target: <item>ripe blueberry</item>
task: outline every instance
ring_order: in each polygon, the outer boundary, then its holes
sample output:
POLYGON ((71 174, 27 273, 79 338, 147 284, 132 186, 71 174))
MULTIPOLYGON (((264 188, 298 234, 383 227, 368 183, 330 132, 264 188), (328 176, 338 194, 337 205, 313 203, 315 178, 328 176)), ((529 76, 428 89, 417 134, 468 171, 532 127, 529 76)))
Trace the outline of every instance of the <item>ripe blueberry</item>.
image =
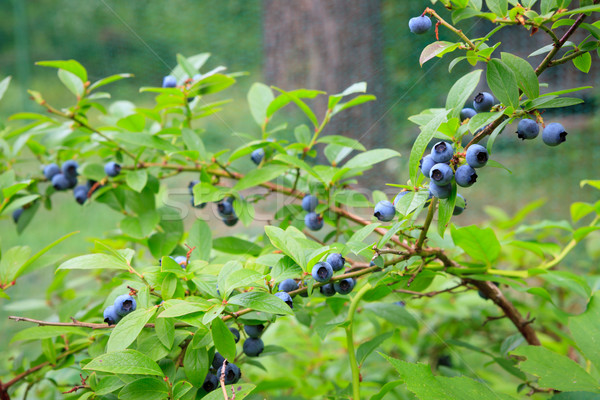
POLYGON ((523 140, 528 139, 533 139, 537 137, 539 133, 539 126, 535 120, 531 119, 523 119, 518 123, 517 130, 518 139, 519 138, 523 140))
POLYGON ((258 325, 246 325, 245 324, 244 329, 246 333, 249 337, 258 338, 261 336, 264 331, 265 327, 264 325, 260 324, 258 325))
POLYGON ((330 264, 333 270, 334 271, 338 271, 344 268, 345 260, 345 258, 339 253, 335 253, 331 254, 327 257, 326 262, 330 264))
POLYGON ((128 294, 118 296, 115 300, 114 305, 116 313, 120 316, 123 317, 131 312, 136 311, 136 301, 133 297, 128 294))
POLYGON ((219 215, 223 218, 230 216, 234 214, 233 202, 230 197, 227 197, 217 204, 217 210, 219 215))
POLYGON ((448 165, 444 163, 437 163, 431 168, 430 175, 430 179, 440 186, 445 185, 451 182, 454 175, 452 168, 448 165))
POLYGON ((212 363, 212 367, 215 369, 216 369, 220 368, 223 364, 225 360, 225 359, 219 352, 215 352, 212 363))
POLYGON ((453 365, 452 360, 450 355, 443 355, 438 358, 438 360, 437 365, 440 366, 449 367, 447 368, 452 368, 453 365))
POLYGON ((265 150, 262 148, 258 148, 251 153, 251 160, 257 165, 259 165, 265 155, 265 150))
POLYGON ((353 289, 355 285, 356 282, 354 278, 347 278, 342 280, 334 282, 334 288, 336 292, 343 295, 346 294, 350 293, 353 289))
POLYGON ((406 305, 407 304, 403 301, 399 301, 392 303, 394 304, 401 307, 405 307, 406 305))
POLYGON ((237 216, 231 216, 224 218, 223 221, 226 226, 234 226, 238 221, 239 220, 237 216))
POLYGON ((240 339, 240 333, 238 329, 231 327, 229 329, 233 335, 234 337, 235 343, 238 343, 240 339))
POLYGON ((64 174, 60 173, 55 175, 52 179, 52 185, 56 191, 61 191, 65 190, 69 188, 71 184, 70 180, 64 175, 64 174))
POLYGON ((430 172, 430 170, 436 163, 433 159, 431 155, 425 155, 420 161, 420 162, 419 166, 421 171, 424 175, 428 177, 430 172))
POLYGON ((88 192, 89 190, 87 186, 88 185, 78 185, 73 191, 73 193, 76 201, 80 204, 84 204, 87 199, 88 192))
POLYGON ((324 224, 322 216, 313 212, 309 212, 305 217, 304 221, 307 228, 314 231, 320 230, 323 226, 324 224))
POLYGON ((19 208, 15 210, 14 210, 12 214, 12 216, 14 223, 17 223, 22 214, 24 210, 23 208, 19 208))
POLYGON ((275 293, 275 296, 279 298, 283 301, 291 308, 293 308, 293 302, 292 297, 286 292, 283 291, 275 293))
POLYGON ((43 173, 46 179, 51 181, 53 177, 61 172, 60 168, 57 164, 53 163, 44 167, 43 173))
POLYGON ((192 195, 193 195, 193 187, 198 184, 201 183, 197 180, 192 180, 194 181, 190 181, 188 185, 189 194, 192 195))
POLYGON ((115 308, 114 305, 110 305, 104 310, 103 314, 104 322, 108 324, 109 325, 113 325, 117 324, 120 320, 121 318, 117 313, 115 308))
POLYGON ((486 149, 482 146, 478 144, 473 144, 467 149, 466 154, 466 160, 469 166, 473 168, 479 168, 485 166, 488 161, 488 153, 486 149))
POLYGON ((163 78, 162 87, 165 88, 173 88, 177 86, 177 81, 175 77, 170 75, 168 75, 163 78))
POLYGON ((375 205, 374 211, 374 215, 378 220, 386 222, 393 220, 396 211, 394 205, 390 202, 386 200, 382 200, 375 205))
POLYGON ((302 209, 308 212, 313 212, 316 208, 319 202, 317 197, 309 194, 306 194, 302 200, 302 209))
POLYGON ((218 378, 214 375, 210 373, 208 373, 206 377, 202 386, 202 387, 206 392, 210 392, 214 390, 219 386, 219 382, 218 378))
POLYGON ((78 164, 76 161, 72 160, 67 160, 62 166, 62 172, 67 178, 75 177, 79 174, 77 172, 78 164))
POLYGON ((320 293, 327 297, 331 297, 331 296, 335 295, 336 291, 333 284, 329 283, 328 283, 318 288, 320 289, 320 293))
POLYGON ((279 283, 279 290, 285 292, 289 292, 298 289, 298 284, 294 279, 288 278, 279 283))
POLYGON ((113 161, 109 161, 111 162, 106 163, 104 167, 104 170, 107 176, 112 177, 114 177, 120 174, 121 170, 121 165, 113 161))
POLYGON ((460 113, 460 118, 461 122, 465 120, 465 119, 469 119, 476 115, 478 113, 472 108, 463 108, 460 113))
POLYGON ((431 28, 432 24, 431 20, 428 16, 424 15, 422 16, 414 17, 409 20, 409 28, 412 33, 418 34, 422 34, 426 32, 431 28))
POLYGON ((560 123, 551 123, 546 126, 542 132, 542 139, 544 143, 550 146, 556 146, 563 142, 567 141, 566 140, 567 133, 564 128, 560 123))
POLYGON ((433 147, 431 153, 431 157, 435 163, 445 163, 451 160, 454 152, 454 149, 451 143, 445 142, 437 142, 433 147))
POLYGON ((475 97, 473 103, 473 107, 475 111, 480 112, 489 112, 494 104, 494 98, 491 93, 485 92, 479 92, 475 97))
POLYGON ((437 185, 433 182, 431 182, 429 186, 429 191, 431 195, 440 199, 445 199, 449 197, 450 197, 452 190, 452 186, 453 185, 449 184, 443 186, 439 186, 437 185))
POLYGON ((259 338, 254 338, 250 337, 245 340, 243 346, 243 351, 247 356, 252 357, 257 357, 262 353, 264 349, 264 345, 263 341, 259 338))
POLYGON ((456 169, 455 178, 457 185, 464 187, 469 187, 475 183, 478 176, 476 172, 472 167, 467 164, 461 166, 456 169))
POLYGON ((312 271, 312 277, 318 282, 326 282, 330 280, 333 275, 333 270, 330 264, 326 262, 318 262, 313 266, 312 271))
POLYGON ((452 214, 456 216, 461 214, 467 206, 467 203, 463 196, 459 194, 457 194, 457 196, 455 206, 452 214))
MULTIPOLYGON (((225 384, 233 384, 239 381, 241 377, 241 372, 239 368, 234 364, 228 363, 225 368, 225 378, 224 380, 225 384)), ((222 366, 218 368, 216 377, 220 380, 222 375, 222 366)))

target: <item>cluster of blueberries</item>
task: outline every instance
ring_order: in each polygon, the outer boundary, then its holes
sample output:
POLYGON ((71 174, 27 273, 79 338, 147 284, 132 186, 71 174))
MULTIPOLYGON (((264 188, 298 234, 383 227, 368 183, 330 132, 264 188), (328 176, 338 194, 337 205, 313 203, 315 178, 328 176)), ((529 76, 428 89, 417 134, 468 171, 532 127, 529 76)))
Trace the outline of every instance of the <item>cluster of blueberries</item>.
MULTIPOLYGON (((453 179, 459 187, 471 187, 476 181, 478 176, 476 170, 486 165, 489 158, 486 148, 478 144, 474 144, 468 147, 465 153, 456 153, 452 143, 442 141, 435 144, 432 149, 430 154, 425 156, 420 162, 420 170, 425 176, 430 178, 429 191, 429 198, 436 197, 442 199, 450 197, 452 190, 451 183, 453 179)), ((470 119, 479 112, 489 112, 494 105, 494 97, 489 92, 479 92, 473 100, 473 108, 465 108, 461 110, 460 116, 461 122, 470 119)), ((561 123, 549 123, 542 132, 542 139, 548 146, 555 146, 565 141, 567 133, 561 123)), ((401 191, 396 197, 393 204, 386 200, 381 201, 376 204, 374 211, 374 216, 381 221, 390 222, 395 216, 395 207, 399 200, 409 191, 401 191)), ((520 139, 533 139, 538 136, 540 128, 536 121, 531 119, 523 119, 518 123, 517 134, 520 139)), ((457 194, 457 201, 452 215, 460 215, 466 207, 466 201, 462 195, 457 194)))
MULTIPOLYGON (((327 257, 326 261, 322 261, 315 264, 311 272, 312 277, 318 282, 328 282, 333 276, 334 272, 344 269, 345 259, 340 253, 333 253, 327 257)), ((348 294, 354 289, 356 282, 355 278, 346 278, 332 283, 326 283, 319 288, 322 295, 329 297, 338 293, 343 295, 348 294)))
MULTIPOLYGON (((483 92, 477 95, 473 102, 473 108, 462 108, 460 115, 461 122, 474 116, 479 112, 486 112, 490 111, 494 104, 494 97, 489 93, 483 92)), ((561 123, 552 122, 546 125, 542 132, 542 141, 549 146, 556 146, 566 141, 567 133, 561 123)), ((529 140, 534 139, 539 135, 540 127, 534 119, 524 118, 518 123, 517 130, 517 137, 523 140, 529 140)))
MULTIPOLYGON (((45 166, 43 170, 44 177, 50 182, 56 191, 64 191, 69 189, 73 189, 74 199, 80 204, 84 204, 91 190, 95 190, 98 188, 95 181, 89 180, 83 185, 77 185, 78 181, 78 170, 79 166, 77 162, 73 160, 68 160, 59 167, 56 163, 52 163, 45 166)), ((104 168, 106 174, 111 177, 117 176, 121 170, 121 166, 115 162, 108 162, 104 168)), ((12 216, 15 223, 17 223, 24 210, 22 207, 13 212, 12 216)))
MULTIPOLYGON (((235 197, 229 196, 224 198, 224 199, 217 203, 217 211, 224 224, 228 226, 232 226, 236 224, 239 219, 234 209, 233 204, 235 200, 235 197)), ((189 182, 188 188, 191 196, 191 206, 201 209, 205 207, 207 203, 202 203, 195 205, 193 193, 193 187, 200 182, 196 180, 189 182)))
POLYGON ((105 309, 103 313, 104 321, 109 325, 113 325, 117 324, 120 320, 128 314, 136 310, 136 301, 130 294, 124 294, 119 296, 115 299, 114 304, 109 306, 105 309))

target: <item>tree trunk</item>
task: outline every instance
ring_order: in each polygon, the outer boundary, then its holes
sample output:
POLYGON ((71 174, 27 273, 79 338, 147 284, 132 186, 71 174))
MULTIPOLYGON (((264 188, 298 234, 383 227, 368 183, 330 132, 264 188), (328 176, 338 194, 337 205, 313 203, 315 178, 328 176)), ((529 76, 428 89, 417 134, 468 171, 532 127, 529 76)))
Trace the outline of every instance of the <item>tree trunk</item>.
MULTIPOLYGON (((382 117, 384 113, 384 75, 382 51, 383 43, 381 31, 381 0, 355 0, 351 2, 344 0, 299 0, 293 1, 263 0, 264 47, 265 59, 264 63, 266 84, 280 87, 286 90, 303 88, 323 90, 330 94, 339 93, 354 82, 367 81, 367 93, 376 95, 377 100, 344 111, 334 117, 324 133, 348 136, 358 140, 368 149, 383 147, 386 142, 382 117)), ((325 96, 319 96, 313 104, 319 119, 323 117, 327 105, 325 96)))

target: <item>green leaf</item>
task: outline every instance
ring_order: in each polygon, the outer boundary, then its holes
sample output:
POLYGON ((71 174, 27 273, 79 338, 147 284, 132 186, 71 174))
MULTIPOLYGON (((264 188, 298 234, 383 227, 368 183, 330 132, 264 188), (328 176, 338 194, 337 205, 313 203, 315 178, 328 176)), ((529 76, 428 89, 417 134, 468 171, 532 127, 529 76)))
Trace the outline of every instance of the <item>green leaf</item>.
POLYGON ((64 70, 69 72, 73 74, 79 78, 82 84, 88 80, 87 73, 86 69, 78 62, 75 60, 58 60, 54 61, 39 61, 34 64, 41 66, 51 67, 64 70))
POLYGON ((588 73, 591 67, 592 62, 592 58, 590 52, 587 52, 577 57, 572 60, 574 66, 584 73, 588 73))
POLYGON ((570 210, 572 219, 574 223, 583 218, 594 211, 594 207, 592 204, 581 202, 576 202, 571 204, 570 210))
POLYGON ((251 113, 255 121, 259 126, 263 126, 265 124, 267 116, 267 109, 270 103, 275 99, 271 88, 264 84, 256 82, 252 85, 248 93, 247 98, 251 113))
POLYGON ((325 92, 314 90, 302 89, 298 89, 289 92, 283 93, 274 99, 271 103, 267 109, 267 117, 269 118, 278 110, 292 102, 292 96, 298 98, 314 98, 320 94, 325 94, 325 92))
POLYGON ((344 164, 344 168, 358 168, 365 169, 373 165, 384 161, 393 157, 398 157, 401 155, 397 151, 390 149, 376 149, 368 151, 358 154, 344 164))
POLYGON ((490 10, 491 11, 495 14, 500 17, 505 17, 508 13, 508 0, 486 0, 486 4, 490 10))
POLYGON ((287 92, 277 87, 273 87, 273 88, 289 98, 289 100, 293 101, 304 113, 309 119, 313 124, 316 128, 319 124, 317 118, 314 113, 306 103, 302 101, 299 97, 296 96, 294 92, 287 92))
POLYGON ((457 187, 455 182, 452 182, 452 189, 450 197, 446 199, 439 199, 438 212, 438 234, 443 238, 446 228, 449 223, 454 211, 455 206, 457 197, 457 187))
POLYGON ((147 171, 144 169, 140 169, 138 170, 128 171, 126 175, 126 181, 128 186, 132 189, 137 192, 141 192, 146 185, 148 178, 147 171))
POLYGON ((184 372, 190 383, 197 387, 201 387, 208 372, 209 364, 208 353, 205 347, 194 348, 194 347, 189 346, 184 357, 184 372))
POLYGON ((169 142, 157 136, 152 135, 147 133, 139 132, 115 132, 113 135, 114 139, 118 141, 138 146, 139 147, 147 147, 159 150, 170 152, 176 152, 180 150, 179 148, 173 145, 169 142))
POLYGON ((119 399, 130 400, 160 400, 168 398, 169 391, 167 384, 162 380, 148 377, 146 378, 139 379, 129 383, 119 392, 119 399))
POLYGON ((368 303, 364 305, 364 309, 379 317, 387 320, 396 325, 410 327, 418 330, 418 324, 415 318, 403 307, 399 307, 398 305, 390 303, 368 303))
POLYGON ((545 388, 551 388, 561 391, 588 391, 600 393, 600 384, 580 366, 568 357, 555 353, 541 346, 525 346, 515 350, 510 354, 526 357, 526 361, 520 363, 519 368, 523 371, 539 377, 538 386, 545 388))
POLYGON ((228 304, 238 305, 242 307, 250 308, 259 311, 277 314, 293 315, 291 308, 283 301, 277 297, 268 293, 262 292, 255 291, 251 292, 242 293, 233 297, 228 300, 228 304))
POLYGON ((11 76, 8 76, 1 81, 0 82, 0 100, 2 99, 7 90, 9 85, 12 78, 11 76))
POLYGON ((306 259, 303 247, 299 242, 286 231, 284 231, 280 228, 273 226, 265 226, 265 232, 274 246, 279 249, 295 261, 299 265, 304 269, 306 266, 306 259))
POLYGON ((173 347, 175 335, 174 323, 173 319, 169 318, 157 318, 155 324, 155 328, 157 336, 159 340, 167 349, 171 349, 173 347))
POLYGON ((27 246, 16 246, 11 248, 3 254, 0 263, 0 283, 6 284, 12 282, 17 277, 17 273, 30 256, 31 252, 31 248, 27 246))
POLYGON ((532 66, 525 60, 510 53, 501 52, 501 58, 503 63, 512 70, 515 75, 518 86, 526 94, 529 99, 534 99, 539 97, 539 83, 538 78, 532 66))
POLYGON ((591 299, 585 312, 577 316, 569 318, 569 329, 578 347, 584 356, 594 364, 597 368, 600 367, 600 337, 597 332, 600 332, 600 295, 595 295, 591 299))
POLYGON ((252 170, 241 179, 238 182, 233 189, 235 191, 239 191, 253 187, 272 180, 284 174, 290 167, 287 165, 270 164, 272 165, 267 165, 261 168, 252 170))
POLYGON ((362 365, 366 358, 377 348, 385 341, 393 335, 395 331, 388 331, 368 341, 363 343, 358 347, 356 355, 357 361, 359 365, 362 365))
POLYGON ((125 73, 120 73, 122 74, 117 74, 106 77, 99 80, 90 85, 89 90, 91 91, 99 87, 124 79, 129 78, 134 76, 133 74, 125 73))
MULTIPOLYGON (((235 393, 235 400, 242 400, 251 393, 252 393, 256 386, 251 384, 234 384, 232 385, 227 385, 225 386, 227 394, 235 393)), ((215 390, 202 397, 202 400, 224 400, 223 391, 221 390, 215 390)))
POLYGON ((212 247, 212 231, 207 222, 201 219, 196 219, 189 231, 187 242, 190 247, 195 247, 195 248, 191 255, 191 259, 199 259, 208 261, 210 258, 210 254, 212 247))
POLYGON ((454 118, 459 117, 461 111, 465 104, 470 98, 473 92, 478 86, 480 79, 482 70, 475 70, 458 79, 448 93, 446 101, 446 109, 451 110, 452 111, 448 118, 454 118))
POLYGON ((563 12, 561 15, 567 15, 584 13, 595 12, 600 12, 600 5, 590 5, 583 7, 577 8, 563 12))
POLYGON ((486 77, 488 85, 497 99, 501 101, 506 106, 511 106, 516 109, 519 107, 519 95, 517 83, 515 75, 510 68, 506 66, 503 62, 497 59, 493 59, 488 62, 486 77))
POLYGON ((59 266, 58 269, 111 269, 130 270, 127 262, 112 255, 98 253, 96 254, 92 254, 80 256, 66 261, 59 266))
POLYGON ((373 95, 359 95, 350 100, 346 102, 337 104, 333 109, 331 113, 331 117, 344 110, 353 107, 363 104, 367 102, 376 100, 376 97, 373 95))
POLYGON ((499 242, 494 232, 491 228, 482 229, 475 225, 459 228, 458 229, 453 225, 451 230, 452 238, 455 244, 460 247, 475 260, 484 262, 490 265, 496 261, 500 253, 501 247, 499 242))
POLYGON ((208 310, 210 306, 198 303, 192 303, 191 301, 187 301, 175 299, 171 299, 163 302, 164 311, 159 314, 158 318, 169 318, 178 317, 194 313, 201 312, 208 310))
POLYGON ((513 399, 512 397, 492 392, 488 385, 463 376, 451 378, 434 376, 429 365, 419 363, 415 364, 395 359, 380 353, 383 357, 391 363, 398 372, 405 383, 408 390, 415 394, 421 400, 437 400, 441 399, 456 400, 504 400, 513 399))
POLYGON ((113 330, 109 338, 107 345, 107 352, 113 352, 123 350, 136 340, 138 336, 141 332, 145 325, 154 315, 156 311, 155 307, 148 309, 138 309, 125 316, 116 326, 113 330))
MULTIPOLYGON (((179 65, 189 78, 193 77, 198 71, 193 65, 193 64, 188 61, 186 57, 181 54, 177 54, 176 57, 178 65, 179 65)), ((181 78, 179 75, 177 78, 181 78)))
POLYGON ((422 128, 420 133, 413 145, 409 159, 409 169, 411 182, 415 183, 417 181, 417 177, 419 170, 419 163, 423 156, 429 142, 433 139, 434 135, 439 127, 446 118, 447 111, 445 110, 434 115, 434 117, 422 128))
POLYGON ((254 256, 258 256, 262 250, 261 246, 260 246, 255 243, 236 237, 229 236, 227 237, 221 237, 213 239, 213 247, 215 250, 230 254, 248 254, 254 256))
POLYGON ((262 279, 263 275, 255 271, 247 269, 242 269, 235 271, 228 275, 225 281, 225 284, 222 290, 225 292, 225 296, 228 296, 231 290, 241 287, 245 287, 262 279))
POLYGON ((223 357, 232 362, 235 360, 236 352, 236 344, 233 335, 221 318, 216 318, 212 321, 211 330, 212 337, 215 345, 216 349, 223 357))
POLYGON ((163 372, 157 364, 149 357, 137 351, 128 349, 123 351, 108 353, 102 355, 95 358, 86 365, 83 369, 88 370, 92 370, 116 374, 153 375, 164 376, 163 372))
POLYGON ((396 204, 396 209, 401 215, 405 216, 411 213, 420 207, 424 205, 427 200, 429 195, 427 190, 421 190, 416 192, 414 191, 408 192, 400 198, 400 199, 396 204))
POLYGON ((322 143, 335 144, 341 146, 348 147, 360 151, 365 151, 366 149, 360 142, 354 139, 347 137, 339 135, 330 135, 324 136, 319 138, 316 142, 318 143, 322 143))
POLYGON ((365 93, 367 88, 366 82, 359 82, 353 84, 347 88, 341 93, 329 96, 328 103, 328 109, 333 109, 342 98, 351 94, 360 93, 365 93))
POLYGON ((19 341, 38 340, 50 338, 53 338, 64 335, 69 335, 88 336, 88 333, 82 328, 66 326, 41 326, 37 327, 32 327, 23 330, 14 335, 10 342, 11 343, 19 341))
POLYGON ((83 96, 84 88, 83 83, 77 76, 72 73, 62 69, 58 69, 58 76, 62 83, 75 95, 79 97, 83 96))

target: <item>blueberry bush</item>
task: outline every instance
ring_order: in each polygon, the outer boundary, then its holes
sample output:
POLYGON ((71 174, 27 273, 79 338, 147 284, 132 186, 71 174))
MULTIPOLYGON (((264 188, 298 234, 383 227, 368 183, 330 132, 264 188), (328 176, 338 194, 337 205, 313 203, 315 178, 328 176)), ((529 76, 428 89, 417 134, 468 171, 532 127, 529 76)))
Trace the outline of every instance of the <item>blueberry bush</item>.
MULTIPOLYGON (((599 229, 600 202, 570 204, 572 221, 530 220, 530 213, 543 205, 539 200, 518 198, 525 207, 512 217, 497 210, 490 221, 462 227, 459 215, 468 213, 468 189, 489 167, 503 167, 493 148, 501 133, 541 141, 559 153, 568 139, 568 123, 544 120, 543 110, 579 104, 580 98, 566 96, 589 87, 556 90, 539 80, 545 70, 570 63, 586 74, 599 44, 598 1, 520 0, 479 0, 441 0, 408 22, 410 31, 433 36, 418 61, 422 64, 435 57, 454 57, 449 68, 465 60, 474 68, 454 83, 444 102, 409 118, 421 130, 408 157, 408 170, 397 172, 400 183, 388 184, 395 192, 361 190, 357 178, 400 154, 392 149, 367 149, 358 141, 328 131, 328 122, 347 110, 375 99, 359 81, 337 95, 309 89, 285 90, 255 82, 246 97, 255 125, 252 136, 234 133, 244 144, 236 149, 210 148, 204 144, 203 119, 220 111, 229 102, 219 96, 245 74, 204 68, 208 54, 177 58, 177 67, 157 86, 142 86, 139 104, 111 100, 104 87, 132 75, 118 74, 90 83, 87 70, 75 60, 37 62, 39 66, 57 69, 59 81, 74 95, 73 104, 64 108, 51 104, 43 93, 28 91, 41 111, 14 114, 0 132, 0 213, 13 219, 19 233, 35 224, 36 212, 68 191, 83 208, 100 202, 108 212, 122 214, 118 227, 95 239, 89 253, 51 262, 44 255, 77 233, 58 238, 34 254, 27 244, 3 250, 0 262, 0 296, 6 304, 22 277, 47 267, 57 269, 48 289, 52 317, 42 321, 28 317, 26 308, 9 318, 25 328, 9 339, 12 347, 0 365, 0 398, 157 399, 384 399, 513 399, 526 396, 542 399, 591 399, 600 397, 600 298, 595 293, 600 285, 597 268, 578 269, 568 256, 599 229), (544 35, 549 44, 531 54, 545 56, 537 66, 507 51, 498 54, 494 34, 509 26, 519 26, 525 42, 530 35, 544 35), (472 17, 492 22, 487 35, 470 39, 454 25, 472 17), (184 180, 185 206, 169 200, 172 183, 184 180), (302 113, 305 123, 291 126, 283 110, 293 108, 302 113), (440 28, 456 34, 457 42, 433 41, 440 28), (314 110, 311 99, 327 95, 326 110, 314 110), (38 166, 31 171, 20 166, 33 156, 38 166), (439 16, 445 6, 451 17, 439 16)), ((600 190, 600 179, 580 182, 600 190)), ((0 82, 1 98, 11 78, 0 82)))

